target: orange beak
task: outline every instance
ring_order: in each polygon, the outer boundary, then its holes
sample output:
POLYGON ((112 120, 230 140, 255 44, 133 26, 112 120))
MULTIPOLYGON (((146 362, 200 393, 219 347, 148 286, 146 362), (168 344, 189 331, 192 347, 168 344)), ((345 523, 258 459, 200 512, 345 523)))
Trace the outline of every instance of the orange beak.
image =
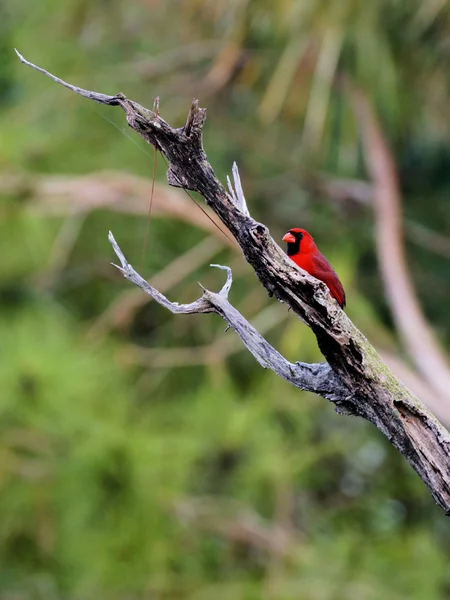
POLYGON ((286 233, 282 239, 283 242, 290 243, 295 243, 296 240, 293 234, 289 232, 287 233, 286 233))

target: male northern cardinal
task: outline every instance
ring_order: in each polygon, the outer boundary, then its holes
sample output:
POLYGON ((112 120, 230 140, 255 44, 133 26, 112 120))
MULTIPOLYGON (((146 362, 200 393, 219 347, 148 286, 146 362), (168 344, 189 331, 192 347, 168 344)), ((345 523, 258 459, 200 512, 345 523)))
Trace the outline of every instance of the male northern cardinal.
POLYGON ((287 243, 287 255, 301 268, 317 279, 325 283, 329 289, 332 297, 336 299, 340 306, 344 309, 346 302, 345 293, 342 285, 336 273, 323 255, 319 251, 312 237, 306 230, 299 228, 293 228, 288 231, 281 240, 287 243))

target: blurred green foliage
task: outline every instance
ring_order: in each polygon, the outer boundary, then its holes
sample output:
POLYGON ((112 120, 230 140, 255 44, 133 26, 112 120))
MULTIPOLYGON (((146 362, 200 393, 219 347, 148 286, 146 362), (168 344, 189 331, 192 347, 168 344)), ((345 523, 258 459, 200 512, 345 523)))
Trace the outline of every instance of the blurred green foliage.
MULTIPOLYGON (((358 420, 339 417, 327 402, 296 390, 260 369, 246 352, 183 367, 165 351, 230 343, 217 316, 173 317, 151 303, 139 309, 128 324, 93 336, 93 325, 127 286, 108 264, 113 255, 105 237, 111 228, 132 262, 138 263, 146 227, 145 218, 103 210, 91 213, 77 224, 75 216, 50 216, 36 208, 33 196, 34 177, 57 174, 75 176, 113 168, 151 179, 154 152, 126 128, 122 113, 86 102, 18 63, 14 45, 28 58, 74 84, 106 93, 121 91, 150 108, 158 93, 164 119, 181 126, 193 95, 209 108, 204 142, 211 162, 222 180, 237 159, 252 212, 280 236, 288 226, 307 225, 344 280, 349 295, 349 314, 374 343, 397 347, 375 264, 371 214, 359 205, 335 203, 308 188, 310 174, 324 171, 336 177, 365 177, 356 127, 344 97, 332 84, 337 70, 351 77, 368 92, 381 116, 400 169, 406 220, 450 236, 448 123, 450 6, 446 2, 384 0, 377 2, 302 0, 257 1, 65 0, 8 0, 0 5, 0 255, 0 597, 7 599, 234 599, 312 600, 445 599, 450 594, 450 528, 416 475, 375 429, 358 420), (76 234, 61 264, 58 244, 74 226, 76 234), (23 178, 23 186, 14 192, 5 184, 11 176, 23 178)), ((267 330, 268 339, 292 360, 321 360, 312 333, 266 295, 240 257, 223 249, 213 261, 234 266, 232 301, 249 317, 279 324, 267 330)), ((411 270, 426 311, 448 348, 450 341, 448 258, 423 247, 411 236, 407 248, 411 270)), ((144 271, 155 274, 205 238, 200 230, 167 218, 153 218, 144 271)), ((215 290, 224 276, 208 267, 209 260, 170 289, 169 296, 185 302, 199 295, 198 280, 215 290)), ((158 180, 164 181, 164 162, 158 161, 158 180)))

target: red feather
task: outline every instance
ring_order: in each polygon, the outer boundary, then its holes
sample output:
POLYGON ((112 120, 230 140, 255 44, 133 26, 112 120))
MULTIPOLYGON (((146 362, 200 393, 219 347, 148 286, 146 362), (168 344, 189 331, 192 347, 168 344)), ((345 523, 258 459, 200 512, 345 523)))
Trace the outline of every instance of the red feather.
POLYGON ((282 240, 288 243, 288 255, 297 265, 317 279, 325 283, 329 289, 332 297, 336 299, 340 306, 344 309, 346 302, 345 292, 338 276, 328 261, 320 252, 314 242, 313 238, 306 230, 298 228, 291 229, 282 240))

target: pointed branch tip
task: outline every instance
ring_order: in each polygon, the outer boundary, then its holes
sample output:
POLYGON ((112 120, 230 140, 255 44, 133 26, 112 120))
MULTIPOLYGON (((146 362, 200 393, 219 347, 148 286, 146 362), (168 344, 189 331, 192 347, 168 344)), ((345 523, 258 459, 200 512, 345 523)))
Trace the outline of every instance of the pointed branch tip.
POLYGON ((111 244, 116 255, 120 259, 121 267, 115 266, 125 274, 125 271, 130 268, 130 266, 123 253, 116 241, 111 231, 109 231, 108 235, 108 239, 111 244))
POLYGON ((126 270, 120 266, 112 262, 110 264, 118 270, 125 276, 126 274, 126 270))
POLYGON ((44 69, 25 59, 23 55, 15 48, 15 51, 20 61, 24 64, 52 79, 56 83, 58 83, 63 86, 79 95, 95 101, 102 104, 111 105, 120 105, 117 96, 112 96, 83 89, 68 83, 44 69))
POLYGON ((232 276, 232 271, 230 267, 217 264, 210 264, 210 267, 219 268, 219 269, 227 271, 227 278, 225 283, 221 290, 219 291, 219 295, 223 296, 228 299, 228 294, 231 288, 232 282, 233 281, 232 276))

